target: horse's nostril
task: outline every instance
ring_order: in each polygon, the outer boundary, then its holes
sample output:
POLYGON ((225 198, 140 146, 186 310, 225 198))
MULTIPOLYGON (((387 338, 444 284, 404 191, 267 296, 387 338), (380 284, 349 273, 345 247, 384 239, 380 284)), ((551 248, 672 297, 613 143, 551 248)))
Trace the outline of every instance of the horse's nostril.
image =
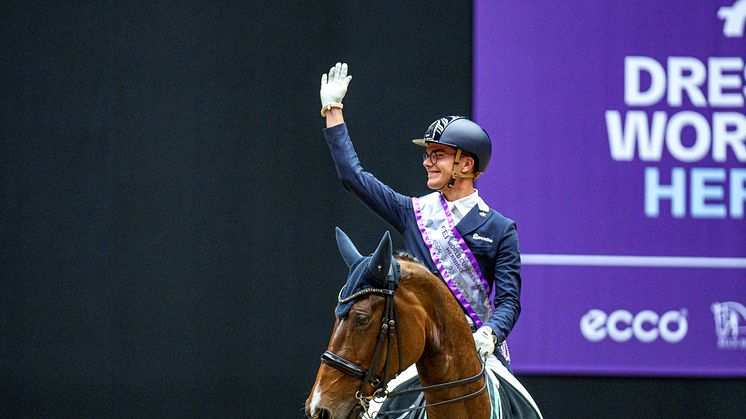
POLYGON ((325 408, 321 408, 317 413, 317 416, 315 416, 319 419, 333 419, 331 412, 329 410, 325 408))

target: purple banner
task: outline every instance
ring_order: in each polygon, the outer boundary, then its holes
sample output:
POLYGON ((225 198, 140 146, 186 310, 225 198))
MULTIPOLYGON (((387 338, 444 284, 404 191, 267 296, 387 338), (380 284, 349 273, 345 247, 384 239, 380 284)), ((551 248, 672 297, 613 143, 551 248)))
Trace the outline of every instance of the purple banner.
POLYGON ((516 372, 590 374, 725 376, 746 376, 746 80, 746 0, 597 2, 588 0, 557 3, 476 0, 475 5, 473 118, 493 137, 492 165, 478 183, 481 195, 500 212, 517 221, 523 261, 522 315, 509 339, 516 372))

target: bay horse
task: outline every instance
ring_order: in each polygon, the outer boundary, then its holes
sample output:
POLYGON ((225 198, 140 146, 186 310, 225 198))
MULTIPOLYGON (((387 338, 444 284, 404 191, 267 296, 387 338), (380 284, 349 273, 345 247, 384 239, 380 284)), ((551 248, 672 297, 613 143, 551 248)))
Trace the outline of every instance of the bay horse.
MULTIPOLYGON (((534 408, 504 406, 512 397, 503 397, 509 385, 488 385, 484 364, 477 354, 470 328, 463 311, 445 284, 416 259, 401 255, 392 257, 391 240, 387 231, 373 256, 363 257, 344 233, 338 227, 336 233, 339 249, 351 272, 338 298, 337 316, 328 347, 324 353, 313 386, 305 404, 306 415, 311 418, 330 419, 372 417, 373 412, 367 412, 370 402, 386 396, 390 399, 398 395, 386 390, 388 379, 415 363, 425 399, 427 419, 459 418, 478 419, 511 417, 510 411, 526 412, 535 410, 535 414, 521 416, 541 418, 541 414, 526 392, 521 398, 524 402, 527 397, 534 408)), ((406 413, 389 411, 385 418, 405 417, 406 413)))

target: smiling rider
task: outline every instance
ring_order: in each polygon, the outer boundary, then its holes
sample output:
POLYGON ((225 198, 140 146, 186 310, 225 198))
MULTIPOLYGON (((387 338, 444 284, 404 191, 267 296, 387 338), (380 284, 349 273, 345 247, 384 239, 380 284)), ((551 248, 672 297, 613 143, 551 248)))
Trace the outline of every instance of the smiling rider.
POLYGON ((425 148, 422 164, 427 173, 427 187, 434 191, 418 198, 400 194, 364 170, 354 150, 342 112, 342 102, 351 80, 346 64, 337 63, 321 80, 321 114, 327 120, 324 135, 342 184, 401 234, 407 251, 422 261, 427 268, 445 282, 464 311, 472 327, 475 344, 480 355, 487 356, 488 365, 498 361, 495 356, 507 366, 510 360, 505 340, 518 318, 520 311, 520 255, 515 223, 488 206, 474 187, 474 180, 485 171, 490 161, 492 146, 488 134, 477 124, 462 116, 445 116, 434 121, 427 129, 423 137, 412 142, 425 148))

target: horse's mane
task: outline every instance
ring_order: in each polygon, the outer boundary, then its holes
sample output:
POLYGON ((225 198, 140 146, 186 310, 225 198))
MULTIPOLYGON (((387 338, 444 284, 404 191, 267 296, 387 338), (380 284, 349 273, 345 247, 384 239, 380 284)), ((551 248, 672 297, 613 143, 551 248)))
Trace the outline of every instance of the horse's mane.
POLYGON ((433 290, 438 290, 439 298, 450 300, 452 295, 446 284, 430 271, 430 269, 421 261, 407 252, 399 251, 395 257, 401 263, 402 271, 401 281, 408 282, 415 279, 417 283, 430 284, 427 288, 433 290))
MULTIPOLYGON (((407 284, 419 293, 424 293, 441 301, 439 308, 444 309, 449 306, 455 314, 464 312, 452 296, 448 287, 440 278, 433 274, 425 264, 410 253, 403 251, 397 251, 395 258, 400 264, 401 282, 399 286, 407 284)), ((371 283, 372 274, 365 276, 355 276, 351 272, 340 294, 341 297, 346 297, 364 288, 376 288, 381 285, 371 283)), ((355 300, 351 300, 344 303, 340 302, 337 306, 336 314, 340 318, 345 316, 355 300)))
POLYGON ((405 251, 401 250, 397 252, 396 257, 397 259, 401 260, 405 260, 413 262, 416 262, 424 265, 421 261, 414 256, 407 252, 405 251))
MULTIPOLYGON (((395 257, 399 262, 402 268, 402 280, 414 277, 427 281, 436 280, 437 279, 423 262, 411 254, 404 251, 398 251, 395 257), (406 269, 403 267, 407 266, 406 269)), ((436 282, 442 282, 441 280, 436 282)))

